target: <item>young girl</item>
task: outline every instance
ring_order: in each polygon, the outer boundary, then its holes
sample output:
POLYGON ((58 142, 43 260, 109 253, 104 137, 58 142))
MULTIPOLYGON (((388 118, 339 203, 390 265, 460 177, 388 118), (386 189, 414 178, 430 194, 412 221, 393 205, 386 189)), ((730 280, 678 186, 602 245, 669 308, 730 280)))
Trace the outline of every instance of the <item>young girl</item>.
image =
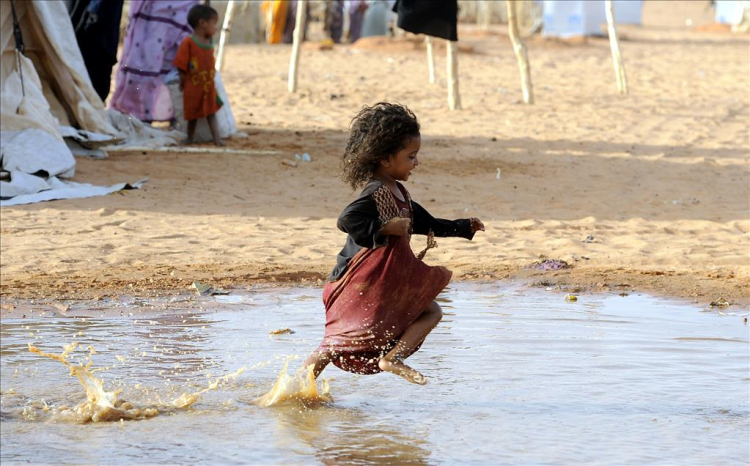
POLYGON ((223 104, 217 94, 214 80, 215 74, 215 64, 213 52, 213 42, 212 38, 217 29, 218 12, 208 5, 194 5, 188 13, 188 22, 193 29, 193 34, 185 38, 179 48, 173 63, 179 71, 180 77, 180 89, 183 93, 184 117, 188 124, 188 137, 185 142, 189 144, 193 142, 196 125, 198 118, 206 118, 216 145, 220 146, 224 145, 220 137, 215 115, 223 104))
POLYGON ((403 105, 379 103, 371 107, 366 107, 354 118, 346 148, 341 160, 342 178, 354 188, 365 185, 358 199, 345 208, 337 223, 337 227, 349 235, 323 293, 326 316, 325 336, 318 349, 305 361, 305 367, 312 366, 316 378, 330 362, 343 370, 361 374, 372 374, 384 371, 398 375, 413 383, 426 384, 426 378, 403 361, 417 351, 426 337, 442 318, 442 310, 434 299, 449 282, 452 272, 443 267, 428 266, 421 260, 428 249, 435 247, 434 236, 472 239, 477 230, 485 230, 482 222, 476 218, 451 221, 433 218, 422 206, 412 201, 407 190, 400 182, 406 182, 419 164, 418 155, 421 144, 420 127, 414 114, 403 105), (411 234, 428 235, 427 248, 416 257, 410 246, 411 234))

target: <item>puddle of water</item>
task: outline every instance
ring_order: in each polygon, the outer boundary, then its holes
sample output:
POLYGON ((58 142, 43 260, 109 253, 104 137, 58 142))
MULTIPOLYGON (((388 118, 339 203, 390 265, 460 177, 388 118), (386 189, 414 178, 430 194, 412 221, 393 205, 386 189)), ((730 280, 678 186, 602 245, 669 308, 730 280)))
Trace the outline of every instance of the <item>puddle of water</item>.
POLYGON ((576 303, 564 302, 563 294, 496 284, 455 284, 439 297, 446 317, 410 362, 430 379, 427 386, 411 385, 392 375, 359 376, 328 368, 331 400, 306 406, 295 402, 264 409, 252 403, 277 383, 302 383, 282 376, 290 355, 301 357, 288 363, 291 374, 322 338, 324 318, 319 289, 276 289, 255 292, 212 308, 208 302, 178 301, 162 304, 171 314, 129 318, 128 306, 145 306, 136 300, 118 301, 123 317, 97 318, 84 306, 34 319, 4 318, 1 323, 0 360, 0 460, 4 463, 197 463, 361 464, 366 463, 431 464, 644 464, 746 464, 750 459, 750 373, 749 330, 739 312, 707 313, 689 306, 646 296, 581 295, 576 303), (144 420, 80 424, 56 415, 64 407, 76 407, 88 399, 78 380, 59 362, 29 352, 28 344, 58 355, 73 340, 81 344, 68 358, 73 365, 85 365, 92 345, 94 376, 128 406, 161 408, 159 414, 144 420), (190 406, 178 408, 172 403, 184 394, 197 394, 190 406), (207 391, 213 382, 244 367, 246 372, 207 391), (295 333, 269 334, 280 328, 289 328, 295 333))

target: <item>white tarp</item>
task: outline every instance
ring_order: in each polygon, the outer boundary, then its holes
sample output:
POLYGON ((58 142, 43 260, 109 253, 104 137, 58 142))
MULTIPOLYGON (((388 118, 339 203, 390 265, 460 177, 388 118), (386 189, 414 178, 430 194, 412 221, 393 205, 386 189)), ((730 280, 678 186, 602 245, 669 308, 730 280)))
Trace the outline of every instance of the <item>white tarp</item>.
MULTIPOLYGON (((545 36, 564 37, 587 35, 601 35, 605 34, 606 17, 604 0, 544 0, 543 5, 543 32, 545 36)), ((641 24, 642 0, 615 0, 613 3, 615 20, 616 24, 641 24)))
POLYGON ((84 198, 106 195, 118 191, 130 189, 139 189, 146 179, 131 184, 127 183, 121 183, 109 186, 95 186, 89 184, 58 180, 55 176, 45 179, 20 172, 11 172, 13 182, 7 183, 0 180, 0 197, 6 197, 5 193, 12 193, 14 189, 19 188, 23 193, 29 190, 28 186, 35 184, 39 185, 33 194, 18 194, 10 199, 0 200, 0 207, 28 204, 54 200, 84 198))
POLYGON ((124 183, 108 187, 99 187, 63 181, 57 178, 74 176, 75 159, 64 137, 73 138, 79 146, 98 151, 102 145, 125 141, 125 146, 154 147, 175 144, 185 136, 176 131, 167 132, 149 127, 138 120, 115 112, 107 112, 102 101, 93 88, 81 55, 65 3, 61 0, 39 1, 18 1, 14 3, 25 46, 24 55, 16 52, 11 4, 3 0, 0 10, 0 157, 3 170, 10 173, 11 181, 0 181, 0 197, 13 199, 0 202, 4 206, 54 199, 86 197, 104 194, 131 186, 124 183))
MULTIPOLYGON (((104 104, 94 90, 86 69, 65 4, 62 0, 49 1, 14 2, 26 49, 25 54, 31 59, 22 61, 24 85, 26 96, 22 98, 36 101, 42 98, 49 103, 29 102, 27 106, 49 109, 48 113, 64 124, 77 124, 82 128, 94 132, 115 135, 117 131, 107 122, 104 104)), ((3 7, 0 11, 0 44, 2 48, 2 56, 0 60, 0 78, 3 90, 10 75, 19 75, 13 30, 12 14, 9 2, 3 2, 3 7)), ((29 127, 28 118, 22 111, 19 116, 4 107, 0 125, 4 131, 21 130, 29 127)), ((57 133, 57 124, 51 127, 42 128, 53 134, 57 133)))
MULTIPOLYGON (((0 153, 3 169, 10 172, 22 172, 30 174, 45 172, 47 176, 59 176, 69 178, 74 174, 75 160, 67 145, 47 132, 36 128, 29 128, 22 131, 0 132, 0 153)), ((4 192, 2 197, 8 197, 4 192)))
MULTIPOLYGON (((237 129, 236 124, 223 83, 221 79, 220 71, 216 70, 214 79, 217 93, 223 104, 216 115, 219 134, 221 138, 227 138, 237 134, 237 129)), ((182 92, 179 89, 179 79, 177 74, 173 79, 167 79, 165 80, 169 88, 175 115, 177 129, 187 133, 187 123, 184 117, 182 92)), ((205 118, 200 118, 197 123, 194 138, 196 142, 204 142, 213 140, 212 134, 205 118)))
POLYGON ((107 116, 108 120, 120 133, 124 140, 118 141, 116 145, 107 145, 101 148, 105 150, 128 150, 135 147, 140 148, 157 148, 176 145, 185 138, 185 134, 178 130, 163 130, 153 127, 130 115, 125 114, 113 109, 107 109, 107 116))
POLYGON ((741 23, 745 9, 750 7, 750 1, 744 0, 717 0, 715 4, 715 10, 716 14, 715 16, 716 22, 726 24, 731 24, 735 25, 741 23))

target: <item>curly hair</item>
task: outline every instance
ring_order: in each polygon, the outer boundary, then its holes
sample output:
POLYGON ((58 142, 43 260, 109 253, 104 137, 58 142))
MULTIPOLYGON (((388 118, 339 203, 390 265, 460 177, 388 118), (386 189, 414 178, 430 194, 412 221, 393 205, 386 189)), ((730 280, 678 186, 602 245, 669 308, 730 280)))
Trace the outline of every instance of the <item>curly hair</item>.
POLYGON ((370 107, 366 106, 353 118, 350 127, 350 133, 345 150, 341 158, 342 179, 355 189, 369 181, 375 173, 381 160, 386 160, 408 145, 412 138, 420 135, 420 126, 414 113, 404 106, 396 103, 380 102, 370 107))

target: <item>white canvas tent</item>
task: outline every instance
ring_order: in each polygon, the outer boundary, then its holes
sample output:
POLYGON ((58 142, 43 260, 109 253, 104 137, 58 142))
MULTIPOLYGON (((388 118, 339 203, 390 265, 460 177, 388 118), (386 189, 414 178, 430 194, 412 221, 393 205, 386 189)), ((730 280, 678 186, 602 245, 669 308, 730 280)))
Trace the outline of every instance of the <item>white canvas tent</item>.
POLYGON ((0 58, 0 146, 3 169, 11 173, 11 181, 2 181, 0 196, 6 198, 50 189, 49 179, 57 176, 70 177, 74 172, 75 161, 60 132, 59 126, 75 125, 92 132, 115 136, 118 132, 107 121, 104 105, 92 87, 65 6, 63 2, 14 2, 15 10, 25 46, 24 54, 17 52, 14 34, 13 9, 10 1, 0 1, 0 44, 2 51, 0 58), (47 173, 48 179, 28 176, 35 173, 47 173))
POLYGON ((0 43, 2 50, 0 65, 0 85, 2 89, 2 131, 22 130, 30 127, 42 129, 62 141, 57 128, 60 124, 68 126, 74 125, 93 132, 116 135, 117 131, 107 120, 104 104, 93 89, 78 46, 65 4, 61 1, 30 2, 16 1, 15 7, 25 46, 24 56, 16 53, 13 32, 13 20, 10 1, 4 0, 0 3, 0 43), (21 74, 23 78, 25 97, 21 93, 21 74))
POLYGON ((747 10, 750 10, 750 1, 746 0, 717 0, 715 4, 715 16, 716 22, 725 24, 738 25, 742 22, 747 10))
POLYGON ((125 138, 141 144, 149 139, 160 144, 176 143, 175 135, 144 127, 143 123, 118 113, 109 113, 93 88, 84 63, 65 4, 62 0, 38 1, 18 1, 0 0, 0 155, 3 171, 10 172, 10 180, 0 180, 0 205, 9 205, 61 198, 84 197, 103 194, 128 186, 124 184, 98 188, 87 185, 61 182, 57 177, 73 177, 76 160, 64 137, 101 144, 113 143, 125 138), (17 52, 14 31, 13 5, 23 39, 24 53, 17 52))
MULTIPOLYGON (((602 26, 606 21, 605 0, 543 0, 543 32, 545 36, 560 37, 568 37, 586 35, 603 35, 602 26)), ((641 24, 641 17, 643 4, 641 0, 614 0, 613 4, 615 16, 618 24, 641 24)))

